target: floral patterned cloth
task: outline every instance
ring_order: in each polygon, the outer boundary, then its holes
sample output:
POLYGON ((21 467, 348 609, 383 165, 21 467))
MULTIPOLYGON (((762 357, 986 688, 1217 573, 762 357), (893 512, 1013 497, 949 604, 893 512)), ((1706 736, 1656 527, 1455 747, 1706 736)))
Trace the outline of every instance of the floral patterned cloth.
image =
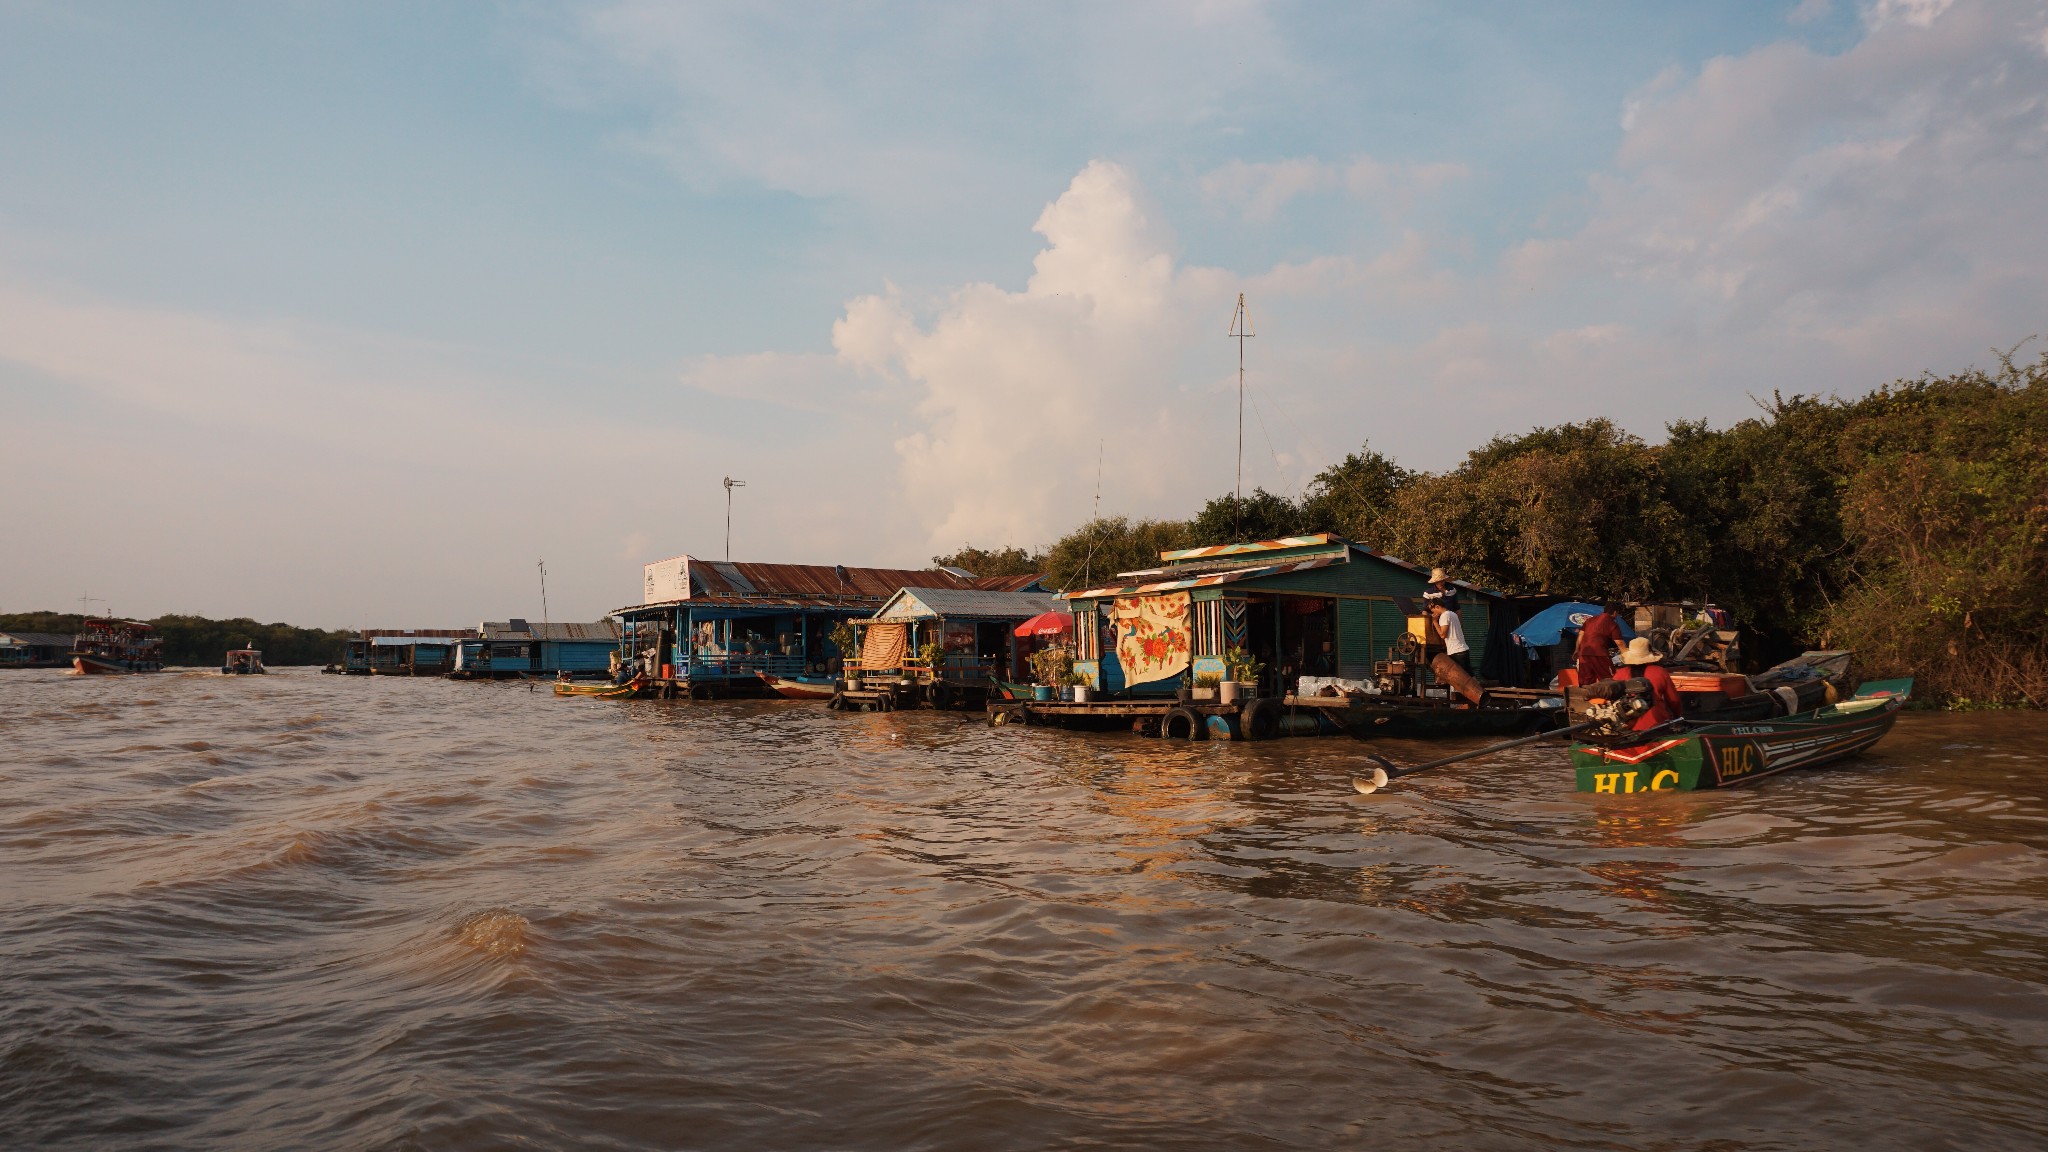
POLYGON ((1189 666, 1191 647, 1190 593, 1180 592, 1115 598, 1113 612, 1116 634, 1116 654, 1127 684, 1140 684, 1177 676, 1189 666))

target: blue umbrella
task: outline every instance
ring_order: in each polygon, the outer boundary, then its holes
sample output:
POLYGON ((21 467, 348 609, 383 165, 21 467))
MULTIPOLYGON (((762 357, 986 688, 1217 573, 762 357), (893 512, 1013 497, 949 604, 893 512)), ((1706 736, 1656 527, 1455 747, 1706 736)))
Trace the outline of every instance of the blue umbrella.
MULTIPOLYGON (((1601 605, 1582 602, 1567 602, 1551 606, 1518 626, 1511 635, 1520 643, 1530 647, 1542 647, 1560 643, 1567 631, 1575 633, 1589 620, 1601 612, 1601 605)), ((1625 619, 1620 622, 1620 630, 1624 639, 1634 639, 1635 632, 1625 619)))

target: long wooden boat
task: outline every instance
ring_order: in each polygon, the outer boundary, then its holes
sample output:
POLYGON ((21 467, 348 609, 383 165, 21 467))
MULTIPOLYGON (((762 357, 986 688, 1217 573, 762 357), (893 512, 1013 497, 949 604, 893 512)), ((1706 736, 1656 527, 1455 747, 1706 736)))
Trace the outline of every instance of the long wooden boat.
POLYGON ((554 694, 558 696, 578 696, 611 699, 631 698, 639 694, 645 684, 644 678, 638 676, 621 684, 605 683, 576 683, 557 680, 554 686, 554 694))
POLYGON ((841 684, 840 678, 825 676, 780 676, 761 671, 758 676, 775 693, 785 698, 799 700, 830 700, 841 684))
POLYGON ((1911 692, 1911 679, 1864 683, 1849 700, 1800 713, 1766 720, 1708 723, 1684 721, 1653 732, 1649 741, 1620 746, 1615 739, 1575 743, 1571 750, 1578 791, 1622 794, 1651 791, 1699 790, 1737 786, 1794 769, 1833 762, 1869 749, 1890 731, 1911 692))
POLYGON ((1446 704, 1397 703, 1376 699, 1356 700, 1339 697, 1289 696, 1283 702, 1289 708, 1314 709, 1354 738, 1424 739, 1520 735, 1557 726, 1563 718, 1562 708, 1512 707, 1454 708, 1446 704))

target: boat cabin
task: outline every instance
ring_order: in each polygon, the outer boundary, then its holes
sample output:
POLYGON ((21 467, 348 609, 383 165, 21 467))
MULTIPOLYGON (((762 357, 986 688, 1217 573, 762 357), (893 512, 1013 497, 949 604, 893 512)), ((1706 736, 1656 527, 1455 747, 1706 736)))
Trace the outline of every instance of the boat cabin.
POLYGON ((225 653, 221 670, 223 674, 234 675, 263 674, 267 671, 263 663, 260 651, 251 647, 238 650, 231 650, 225 653))
MULTIPOLYGON (((1314 694, 1324 683, 1376 684, 1397 651, 1414 642, 1428 569, 1328 533, 1163 552, 1157 568, 1119 574, 1119 583, 1062 594, 1075 616, 1076 670, 1096 693, 1115 695, 1171 694, 1187 679, 1225 676, 1225 654, 1238 649, 1263 664, 1259 695, 1314 694)), ((1461 583, 1458 609, 1477 673, 1498 682, 1506 641, 1492 634, 1515 623, 1498 594, 1461 583)))

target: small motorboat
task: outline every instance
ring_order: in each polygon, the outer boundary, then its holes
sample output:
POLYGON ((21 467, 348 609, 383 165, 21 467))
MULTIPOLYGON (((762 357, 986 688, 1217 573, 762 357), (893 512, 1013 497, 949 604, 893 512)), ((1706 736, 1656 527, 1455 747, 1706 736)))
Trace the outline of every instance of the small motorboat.
POLYGON ((1891 730, 1912 689, 1912 679, 1864 682, 1848 700, 1769 719, 1702 723, 1684 719, 1624 744, 1626 735, 1578 742, 1571 749, 1578 791, 1622 794, 1647 791, 1700 790, 1736 786, 1796 768, 1821 765, 1852 756, 1873 746, 1891 730))
POLYGON ((225 675, 267 674, 267 669, 263 663, 261 651, 251 647, 238 650, 231 650, 225 654, 221 672, 225 675))
POLYGON ((646 685, 645 677, 637 676, 622 683, 577 683, 566 680, 557 680, 554 685, 554 694, 558 696, 578 696, 611 699, 628 699, 637 696, 646 685))
POLYGON ((841 679, 833 676, 815 675, 780 676, 761 671, 758 676, 772 691, 785 698, 797 700, 830 700, 840 688, 841 679))

